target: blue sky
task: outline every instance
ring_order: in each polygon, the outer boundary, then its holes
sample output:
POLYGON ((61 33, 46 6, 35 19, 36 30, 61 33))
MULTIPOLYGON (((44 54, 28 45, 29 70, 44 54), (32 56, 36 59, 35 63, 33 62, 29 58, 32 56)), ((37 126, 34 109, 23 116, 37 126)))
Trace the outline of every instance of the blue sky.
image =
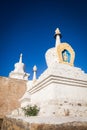
POLYGON ((0 76, 3 76, 8 77, 9 73, 14 69, 14 63, 18 62, 20 53, 23 53, 23 61, 25 64, 25 71, 31 74, 31 79, 32 77, 32 69, 35 64, 38 68, 37 75, 38 76, 47 68, 45 60, 45 53, 49 48, 54 47, 55 43, 54 35, 55 31, 56 28, 59 27, 62 34, 62 38, 61 40, 62 42, 66 42, 70 44, 74 50, 76 54, 74 66, 82 68, 86 73, 87 71, 87 57, 86 59, 87 53, 87 1, 85 0, 2 0, 4 1, 0 1, 0 76))

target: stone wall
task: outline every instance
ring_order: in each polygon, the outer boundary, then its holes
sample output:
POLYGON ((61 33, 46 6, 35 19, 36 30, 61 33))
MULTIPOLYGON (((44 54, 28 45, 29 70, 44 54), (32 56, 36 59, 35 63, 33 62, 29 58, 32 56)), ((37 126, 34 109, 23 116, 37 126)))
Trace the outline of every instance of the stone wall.
POLYGON ((26 81, 22 80, 13 79, 4 77, 0 77, 0 118, 2 118, 13 110, 19 107, 20 106, 20 102, 18 101, 23 95, 26 90, 26 81))
POLYGON ((5 117, 3 122, 1 130, 87 130, 87 122, 83 122, 79 121, 80 122, 77 121, 69 122, 57 124, 51 124, 44 122, 46 123, 40 123, 42 122, 37 123, 39 122, 35 123, 34 120, 32 123, 27 121, 24 121, 20 119, 13 118, 9 118, 5 117))

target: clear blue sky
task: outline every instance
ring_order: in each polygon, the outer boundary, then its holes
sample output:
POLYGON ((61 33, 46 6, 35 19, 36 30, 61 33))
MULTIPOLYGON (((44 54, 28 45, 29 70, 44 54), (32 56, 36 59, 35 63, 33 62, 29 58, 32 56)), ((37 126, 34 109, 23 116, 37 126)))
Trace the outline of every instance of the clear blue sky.
POLYGON ((75 66, 78 67, 82 68, 86 73, 87 71, 87 0, 1 0, 0 3, 0 76, 8 76, 10 71, 14 70, 14 63, 18 62, 20 53, 23 53, 23 62, 24 62, 26 66, 25 67, 26 72, 30 73, 32 79, 32 69, 34 65, 37 65, 38 69, 37 75, 39 76, 46 68, 45 55, 45 53, 49 48, 54 47, 55 43, 54 34, 55 28, 59 27, 63 37, 62 37, 61 41, 64 42, 68 42, 72 47, 75 51, 76 55, 75 60, 75 66))

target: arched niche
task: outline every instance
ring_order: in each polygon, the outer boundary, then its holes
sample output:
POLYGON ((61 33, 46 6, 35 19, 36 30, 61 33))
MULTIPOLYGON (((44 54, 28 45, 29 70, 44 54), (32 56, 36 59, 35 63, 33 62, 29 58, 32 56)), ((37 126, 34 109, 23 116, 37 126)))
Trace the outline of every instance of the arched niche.
POLYGON ((63 44, 59 44, 57 47, 57 51, 59 62, 60 63, 68 64, 72 66, 74 65, 75 52, 74 51, 70 45, 66 43, 61 43, 63 44))

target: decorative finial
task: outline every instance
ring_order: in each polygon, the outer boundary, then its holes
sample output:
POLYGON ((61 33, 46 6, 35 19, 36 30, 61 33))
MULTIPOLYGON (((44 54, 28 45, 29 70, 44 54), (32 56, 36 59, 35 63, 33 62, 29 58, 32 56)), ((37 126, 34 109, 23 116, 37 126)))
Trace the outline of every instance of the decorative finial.
POLYGON ((61 34, 61 33, 59 29, 60 28, 56 28, 54 37, 56 38, 57 35, 59 35, 61 39, 61 34))
POLYGON ((22 63, 22 58, 23 54, 21 52, 20 56, 19 63, 22 63))
POLYGON ((36 64, 33 68, 33 73, 34 71, 33 76, 33 81, 37 80, 36 79, 36 75, 37 69, 36 64))
POLYGON ((55 37, 56 40, 55 47, 59 46, 57 45, 61 43, 60 39, 61 37, 61 33, 59 29, 60 28, 56 28, 54 37, 55 37))

